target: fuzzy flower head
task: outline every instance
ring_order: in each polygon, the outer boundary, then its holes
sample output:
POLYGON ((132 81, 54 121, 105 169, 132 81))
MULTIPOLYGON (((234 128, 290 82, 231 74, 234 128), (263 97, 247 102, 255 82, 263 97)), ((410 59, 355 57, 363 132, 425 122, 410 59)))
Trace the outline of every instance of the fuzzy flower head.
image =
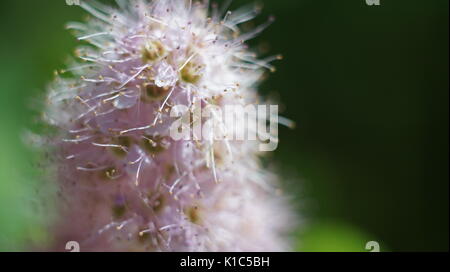
MULTIPOLYGON (((53 228, 56 250, 63 250, 67 241, 78 241, 82 251, 267 251, 287 250, 287 244, 283 237, 290 224, 287 210, 277 188, 276 177, 263 169, 259 158, 258 141, 227 139, 226 135, 237 131, 234 127, 225 126, 214 113, 207 118, 196 118, 195 112, 212 105, 222 110, 228 105, 255 105, 259 99, 255 88, 265 69, 273 70, 270 62, 280 57, 257 60, 244 43, 260 33, 272 20, 246 33, 241 33, 238 26, 254 17, 259 10, 246 8, 233 12, 224 12, 216 6, 207 3, 178 0, 130 1, 117 0, 117 8, 83 0, 81 6, 93 16, 86 24, 72 23, 67 26, 76 32, 81 44, 76 51, 76 57, 65 71, 61 71, 49 89, 45 121, 58 129, 57 135, 47 139, 55 149, 52 154, 56 159, 61 219, 53 228), (184 116, 192 117, 186 125, 190 128, 213 119, 219 125, 205 128, 202 133, 208 137, 183 137, 177 140, 170 136, 175 119, 171 114, 179 104, 186 108, 184 116)), ((249 122, 246 128, 256 128, 256 123, 249 122)), ((277 135, 266 135, 270 140, 277 135)))

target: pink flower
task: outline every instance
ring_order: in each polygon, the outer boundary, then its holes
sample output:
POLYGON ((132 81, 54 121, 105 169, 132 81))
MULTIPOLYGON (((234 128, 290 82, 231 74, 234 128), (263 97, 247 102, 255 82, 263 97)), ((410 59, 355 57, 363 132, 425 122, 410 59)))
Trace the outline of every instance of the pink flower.
POLYGON ((170 137, 170 127, 174 120, 169 113, 174 105, 184 105, 194 112, 196 104, 203 108, 210 104, 222 107, 232 104, 245 105, 257 103, 258 96, 255 89, 265 68, 273 69, 268 60, 257 60, 243 43, 262 31, 269 22, 248 33, 240 33, 238 25, 253 18, 258 10, 242 9, 235 13, 227 13, 224 17, 214 5, 208 18, 208 4, 181 0, 151 1, 118 1, 119 10, 91 1, 83 1, 81 6, 95 17, 85 24, 75 23, 69 24, 69 28, 75 30, 82 42, 76 53, 80 63, 73 64, 57 78, 49 88, 45 121, 59 129, 57 136, 50 138, 57 163, 60 220, 52 227, 55 239, 54 249, 63 250, 67 241, 78 241, 82 251, 280 251, 289 249, 285 234, 291 226, 291 215, 283 197, 278 194, 276 177, 261 166, 257 141, 237 140, 217 141, 209 138, 198 140, 175 140, 170 137))

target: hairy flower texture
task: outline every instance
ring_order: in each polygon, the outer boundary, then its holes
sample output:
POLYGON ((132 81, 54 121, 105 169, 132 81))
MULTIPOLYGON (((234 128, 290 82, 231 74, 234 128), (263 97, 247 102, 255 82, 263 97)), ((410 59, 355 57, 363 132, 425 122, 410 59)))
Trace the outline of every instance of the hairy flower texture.
MULTIPOLYGON (((255 88, 265 69, 274 69, 269 63, 279 57, 258 61, 243 43, 261 32, 272 20, 247 33, 240 33, 238 25, 251 19, 256 15, 258 9, 242 9, 232 13, 224 13, 217 7, 208 3, 177 0, 143 1, 118 1, 116 8, 89 1, 82 1, 82 7, 93 16, 86 24, 76 23, 69 24, 82 44, 76 50, 77 57, 67 70, 60 72, 49 89, 45 121, 56 128, 59 133, 47 139, 55 149, 52 156, 56 162, 59 196, 58 208, 61 217, 51 230, 55 240, 53 250, 63 250, 67 241, 78 241, 81 251, 281 251, 290 249, 284 235, 291 225, 290 213, 278 188, 276 177, 262 167, 258 141, 240 140, 216 140, 212 137, 189 140, 174 140, 170 135, 170 126, 175 120, 168 115, 173 105, 185 105, 194 113, 196 107, 257 104, 258 98, 255 88)), ((221 127, 229 134, 234 128, 221 127)), ((216 133, 213 128, 207 136, 216 133)))

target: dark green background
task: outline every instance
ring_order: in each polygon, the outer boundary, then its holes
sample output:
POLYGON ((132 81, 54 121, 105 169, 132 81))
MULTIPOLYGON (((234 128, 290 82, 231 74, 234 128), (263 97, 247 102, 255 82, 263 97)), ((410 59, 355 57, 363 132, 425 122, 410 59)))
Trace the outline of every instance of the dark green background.
MULTIPOLYGON (((271 13, 278 19, 263 35, 251 43, 255 46, 269 44, 271 53, 282 53, 285 58, 276 64, 278 69, 261 87, 264 93, 278 96, 286 109, 283 115, 298 122, 295 130, 281 129, 281 145, 273 156, 287 187, 295 198, 299 212, 304 218, 306 227, 297 232, 298 250, 318 251, 363 250, 366 241, 377 240, 382 250, 403 251, 425 251, 448 250, 449 193, 448 160, 448 0, 415 1, 409 0, 381 1, 381 6, 367 6, 364 0, 265 0, 263 15, 257 21, 261 21, 271 13)), ((26 128, 34 128, 33 119, 38 115, 33 109, 55 69, 62 68, 66 56, 72 52, 76 42, 63 26, 67 21, 80 20, 84 14, 80 8, 66 5, 64 0, 13 0, 0 2, 0 250, 22 250, 27 242, 45 240, 45 234, 40 227, 43 219, 34 210, 36 196, 35 189, 43 186, 31 162, 32 152, 25 147, 20 138, 26 128)), ((233 7, 251 1, 234 1, 233 7)))

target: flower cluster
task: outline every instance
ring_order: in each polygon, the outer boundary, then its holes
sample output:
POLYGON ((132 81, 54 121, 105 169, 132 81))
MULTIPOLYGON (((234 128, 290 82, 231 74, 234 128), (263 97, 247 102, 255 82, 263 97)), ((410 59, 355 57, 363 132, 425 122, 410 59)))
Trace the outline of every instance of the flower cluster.
MULTIPOLYGON (((93 16, 87 23, 72 23, 67 26, 75 32, 81 44, 76 51, 76 57, 66 70, 60 71, 49 89, 44 117, 47 123, 57 128, 58 133, 50 138, 57 169, 60 220, 51 228, 55 239, 54 250, 64 250, 65 242, 78 241, 82 251, 280 251, 289 249, 284 236, 291 224, 290 214, 278 187, 276 177, 262 167, 257 141, 239 140, 218 141, 213 137, 217 128, 211 129, 207 138, 176 141, 170 137, 170 127, 174 120, 169 114, 174 105, 184 105, 193 113, 198 107, 257 104, 258 95, 255 89, 265 69, 273 70, 270 63, 280 56, 257 60, 244 43, 259 34, 272 20, 246 33, 241 33, 238 25, 252 19, 258 12, 258 8, 247 8, 225 13, 216 6, 207 3, 178 0, 132 1, 117 0, 117 8, 90 1, 82 1, 80 5, 93 16)), ((219 126, 226 133, 233 133, 233 128, 219 126)), ((193 119, 192 123, 206 121, 193 119)))

